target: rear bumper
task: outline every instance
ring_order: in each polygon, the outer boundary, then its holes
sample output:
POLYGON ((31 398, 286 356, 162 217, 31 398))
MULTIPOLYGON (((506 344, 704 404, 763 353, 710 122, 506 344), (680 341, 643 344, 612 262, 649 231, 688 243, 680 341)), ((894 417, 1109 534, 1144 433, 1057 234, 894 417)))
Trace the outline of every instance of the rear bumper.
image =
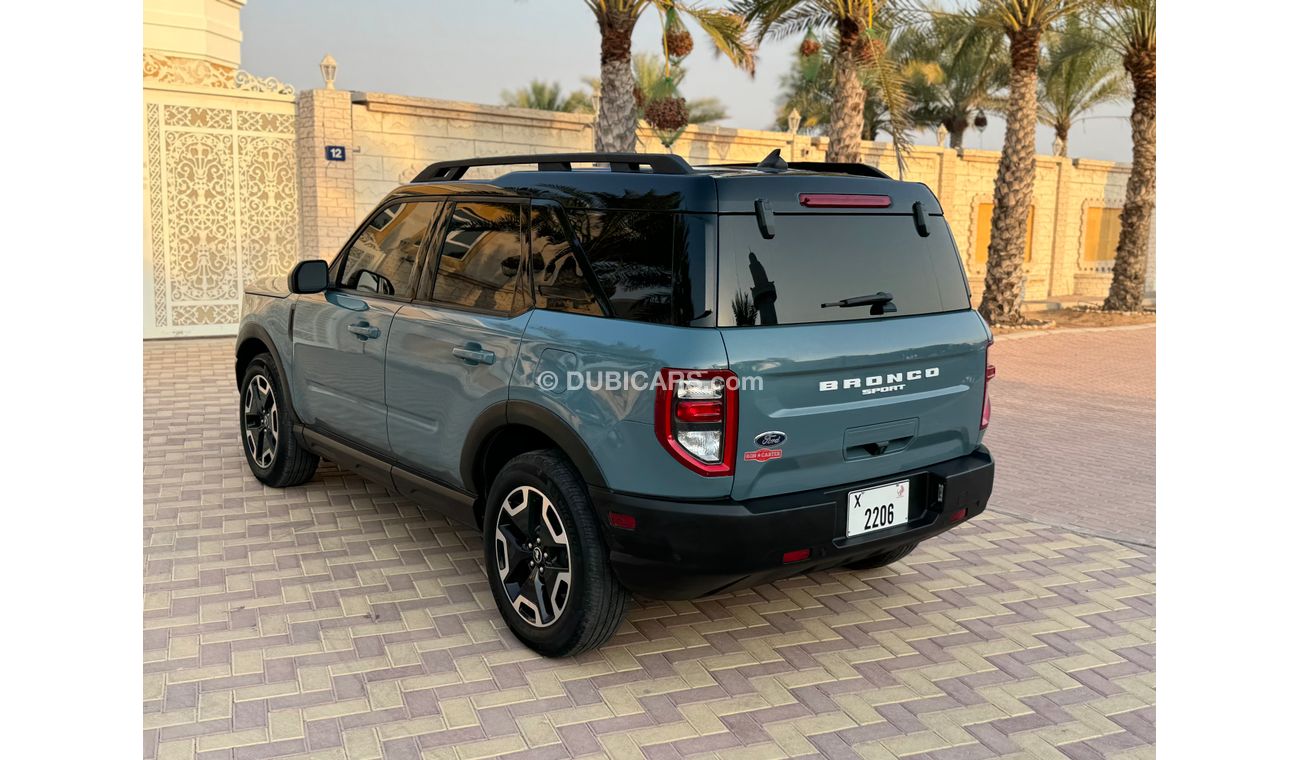
POLYGON ((726 500, 691 502, 662 500, 592 488, 591 492, 611 554, 611 562, 620 581, 630 590, 653 598, 688 599, 822 569, 833 568, 897 546, 931 538, 984 511, 992 489, 994 465, 988 450, 983 445, 968 455, 886 478, 741 502, 726 500), (914 501, 907 524, 853 538, 846 538, 846 495, 851 491, 908 479, 914 501), (635 530, 611 528, 608 513, 612 511, 635 517, 635 530), (809 548, 811 557, 803 562, 784 564, 784 553, 809 548), (963 509, 967 511, 962 519, 953 518, 963 509))

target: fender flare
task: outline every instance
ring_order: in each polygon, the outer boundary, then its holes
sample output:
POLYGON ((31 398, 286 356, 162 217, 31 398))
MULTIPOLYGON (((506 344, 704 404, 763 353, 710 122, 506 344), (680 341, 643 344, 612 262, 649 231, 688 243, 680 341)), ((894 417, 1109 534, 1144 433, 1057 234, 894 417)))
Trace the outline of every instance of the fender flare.
POLYGON ((516 400, 496 402, 484 410, 469 428, 464 440, 461 457, 460 470, 462 481, 467 489, 475 488, 475 473, 484 444, 497 432, 508 425, 523 425, 532 428, 549 437, 574 464, 583 478, 589 485, 602 488, 607 487, 603 474, 586 444, 570 425, 552 411, 531 402, 516 400))
POLYGON ((238 356, 244 344, 251 339, 256 339, 266 346, 280 374, 284 389, 285 400, 291 419, 296 422, 300 421, 295 409, 288 380, 286 364, 282 359, 275 342, 270 336, 267 330, 260 324, 249 322, 242 326, 239 331, 236 343, 236 384, 237 390, 242 380, 238 368, 238 356))

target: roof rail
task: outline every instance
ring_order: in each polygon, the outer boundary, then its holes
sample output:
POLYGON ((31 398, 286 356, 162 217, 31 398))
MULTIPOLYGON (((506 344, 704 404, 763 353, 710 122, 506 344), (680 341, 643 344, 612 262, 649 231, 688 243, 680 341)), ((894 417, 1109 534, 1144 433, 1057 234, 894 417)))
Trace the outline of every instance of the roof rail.
POLYGON ((535 164, 539 171, 572 171, 572 163, 609 163, 612 172, 640 172, 642 166, 648 166, 652 173, 681 175, 693 173, 692 166, 679 156, 670 154, 613 153, 584 152, 577 153, 533 154, 466 159, 436 162, 429 165, 411 181, 416 182, 460 180, 470 168, 477 167, 522 164, 535 164))
MULTIPOLYGON (((892 179, 891 177, 876 167, 859 163, 837 162, 790 161, 785 163, 785 168, 789 170, 799 170, 826 173, 840 173, 877 178, 892 179)), ((698 167, 701 169, 716 168, 751 168, 771 171, 773 167, 760 163, 726 163, 698 167)))

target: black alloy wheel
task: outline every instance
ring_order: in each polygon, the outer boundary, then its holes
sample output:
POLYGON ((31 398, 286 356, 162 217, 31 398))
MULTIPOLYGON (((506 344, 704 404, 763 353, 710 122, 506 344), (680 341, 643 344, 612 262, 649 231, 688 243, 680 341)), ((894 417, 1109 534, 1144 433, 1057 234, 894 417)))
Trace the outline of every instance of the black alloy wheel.
POLYGON ((246 385, 242 410, 244 439, 250 461, 264 470, 269 470, 275 462, 279 447, 280 434, 279 421, 279 410, 272 384, 264 374, 255 374, 246 385))
POLYGON ((516 488, 507 495, 498 513, 494 539, 496 568, 508 601, 522 620, 532 626, 544 628, 554 623, 564 611, 572 589, 569 535, 559 511, 545 494, 533 487, 525 485, 516 488))

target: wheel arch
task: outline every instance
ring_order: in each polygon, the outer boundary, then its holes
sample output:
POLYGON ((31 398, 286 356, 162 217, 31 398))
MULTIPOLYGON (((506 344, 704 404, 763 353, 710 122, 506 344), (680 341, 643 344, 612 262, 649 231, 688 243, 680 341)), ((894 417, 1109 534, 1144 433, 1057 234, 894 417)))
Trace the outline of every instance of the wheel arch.
POLYGON ((270 354, 281 379, 283 394, 291 417, 295 422, 299 419, 296 413, 291 396, 285 363, 283 361, 274 341, 264 327, 255 323, 248 323, 241 328, 237 340, 235 370, 236 388, 241 384, 245 370, 254 357, 263 353, 270 354))
POLYGON ((556 449, 565 455, 588 485, 605 488, 605 479, 591 451, 570 425, 553 412, 535 404, 521 401, 506 401, 493 404, 481 413, 466 435, 460 466, 462 483, 476 494, 475 516, 481 526, 483 509, 492 480, 506 462, 519 454, 538 449, 556 449))

